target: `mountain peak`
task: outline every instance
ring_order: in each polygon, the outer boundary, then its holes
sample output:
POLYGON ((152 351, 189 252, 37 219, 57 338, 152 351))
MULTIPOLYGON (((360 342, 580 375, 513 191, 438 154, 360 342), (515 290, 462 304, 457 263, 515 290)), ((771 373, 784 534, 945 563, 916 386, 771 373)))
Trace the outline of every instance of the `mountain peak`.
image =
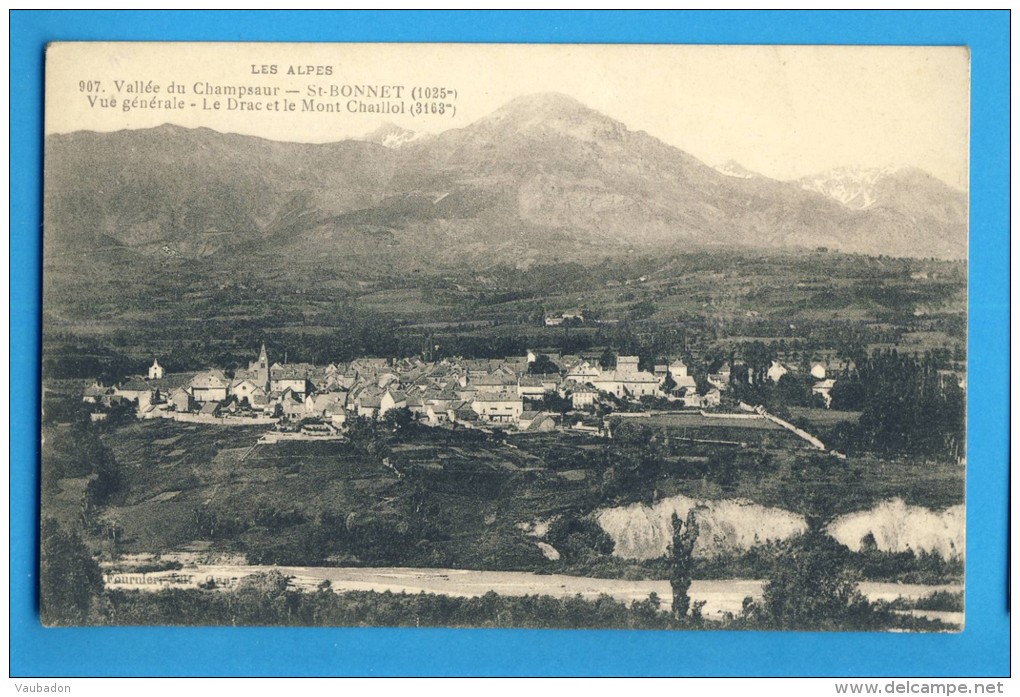
POLYGON ((565 94, 552 92, 527 95, 515 98, 478 123, 484 127, 506 129, 520 133, 546 131, 569 136, 579 140, 592 141, 606 139, 619 140, 627 130, 623 124, 608 117, 565 94))
POLYGON ((519 96, 511 100, 498 109, 495 113, 506 112, 514 112, 518 113, 527 111, 542 112, 549 114, 571 112, 595 112, 575 98, 560 92, 543 92, 519 96))

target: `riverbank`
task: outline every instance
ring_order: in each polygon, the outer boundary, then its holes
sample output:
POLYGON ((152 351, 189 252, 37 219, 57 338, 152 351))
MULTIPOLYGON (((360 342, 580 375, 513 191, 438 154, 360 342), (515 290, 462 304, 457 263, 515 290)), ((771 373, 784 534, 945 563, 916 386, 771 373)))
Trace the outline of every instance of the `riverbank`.
MULTIPOLYGON (((290 578, 290 587, 304 591, 319 590, 327 580, 332 592, 366 591, 417 594, 422 593, 466 598, 479 597, 491 592, 506 596, 546 595, 556 598, 582 597, 591 601, 605 594, 623 603, 646 600, 654 593, 661 599, 663 609, 670 609, 671 591, 668 581, 603 579, 564 575, 521 572, 387 567, 373 568, 231 565, 194 565, 177 570, 148 573, 104 573, 104 583, 110 589, 156 591, 166 588, 204 588, 225 590, 236 588, 247 575, 276 570, 290 578)), ((721 620, 728 614, 739 615, 745 598, 760 599, 765 581, 753 579, 695 580, 688 592, 693 602, 705 602, 702 613, 707 620, 721 620)), ((916 600, 937 591, 960 592, 964 587, 956 585, 932 585, 864 582, 858 587, 868 599, 890 601, 900 598, 916 600)), ((915 616, 930 616, 958 626, 963 625, 963 613, 912 611, 915 616)))

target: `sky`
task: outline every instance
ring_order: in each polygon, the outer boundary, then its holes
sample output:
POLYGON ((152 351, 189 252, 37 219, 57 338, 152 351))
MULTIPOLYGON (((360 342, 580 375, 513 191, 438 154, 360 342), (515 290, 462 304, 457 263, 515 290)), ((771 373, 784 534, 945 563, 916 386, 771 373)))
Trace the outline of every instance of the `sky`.
POLYGON ((146 128, 168 123, 289 141, 326 142, 362 136, 387 121, 415 131, 434 132, 463 127, 521 95, 550 91, 564 93, 636 130, 642 130, 714 166, 732 160, 761 175, 792 180, 836 167, 918 166, 959 189, 967 190, 969 129, 969 52, 963 47, 916 47, 380 44, 52 44, 46 57, 46 132, 146 128), (402 87, 402 99, 410 109, 412 87, 443 87, 457 92, 441 102, 457 107, 435 115, 349 113, 347 98, 330 99, 329 89, 347 89, 360 85, 402 87), (214 111, 205 84, 270 88, 297 103, 293 112, 227 110, 227 96, 214 111), (134 108, 125 112, 122 104, 103 106, 99 98, 182 99, 185 108, 134 108), (302 102, 321 88, 320 103, 340 103, 340 113, 301 112, 302 102), (126 92, 138 80, 160 87, 160 93, 126 92), (170 83, 185 87, 184 95, 167 95, 170 83), (287 75, 287 70, 300 68, 313 74, 287 75))

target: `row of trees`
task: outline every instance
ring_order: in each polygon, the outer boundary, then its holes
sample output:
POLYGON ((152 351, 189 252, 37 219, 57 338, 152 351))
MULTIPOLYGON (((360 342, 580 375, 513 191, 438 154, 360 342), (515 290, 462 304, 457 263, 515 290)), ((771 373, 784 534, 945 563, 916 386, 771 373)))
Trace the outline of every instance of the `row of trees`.
POLYGON ((908 454, 940 459, 954 459, 963 456, 965 448, 966 396, 955 375, 938 372, 944 360, 938 355, 927 353, 920 358, 899 353, 895 350, 884 350, 860 357, 854 368, 838 378, 832 392, 832 407, 838 409, 861 410, 858 424, 845 426, 834 433, 839 446, 850 452, 868 451, 889 454, 908 454))

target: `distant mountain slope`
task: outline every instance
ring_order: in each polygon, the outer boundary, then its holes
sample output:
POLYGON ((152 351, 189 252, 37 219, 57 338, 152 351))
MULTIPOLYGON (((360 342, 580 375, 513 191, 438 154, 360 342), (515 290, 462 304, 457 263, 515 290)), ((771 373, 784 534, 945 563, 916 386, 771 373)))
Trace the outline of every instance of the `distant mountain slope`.
POLYGON ((714 168, 723 175, 744 179, 748 179, 759 175, 746 168, 739 163, 733 160, 728 161, 714 168))
POLYGON ((84 132, 49 137, 46 142, 44 217, 46 244, 73 248, 93 245, 100 238, 147 253, 166 247, 185 255, 196 256, 288 233, 326 215, 374 204, 393 166, 386 149, 374 144, 351 141, 322 145, 282 143, 207 130, 164 126, 152 129, 103 134, 84 132))
POLYGON ((49 136, 46 143, 45 239, 47 259, 87 248, 119 247, 143 254, 223 258, 233 264, 269 257, 342 269, 436 267, 448 264, 540 263, 544 261, 586 261, 643 248, 675 252, 694 247, 730 245, 770 248, 823 246, 844 251, 905 256, 964 257, 966 252, 966 198, 916 169, 873 180, 857 192, 846 179, 782 182, 759 176, 745 178, 721 172, 643 132, 636 132, 564 95, 544 94, 518 98, 469 126, 424 138, 390 125, 360 140, 317 145, 273 142, 251 137, 167 126, 146 130, 49 136))

